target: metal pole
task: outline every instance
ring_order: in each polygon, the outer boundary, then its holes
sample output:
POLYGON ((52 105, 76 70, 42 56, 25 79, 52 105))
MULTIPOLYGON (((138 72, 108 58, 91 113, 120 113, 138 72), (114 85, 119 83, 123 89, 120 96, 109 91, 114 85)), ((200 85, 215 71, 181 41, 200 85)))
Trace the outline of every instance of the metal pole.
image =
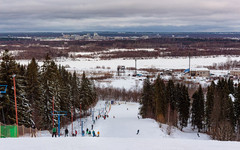
POLYGON ((135 75, 137 75, 137 59, 135 57, 135 75))
POLYGON ((81 131, 82 136, 85 136, 82 134, 83 132, 83 121, 81 121, 81 131))
POLYGON ((53 114, 52 120, 53 122, 53 129, 54 127, 54 97, 53 95, 52 102, 53 114))
POLYGON ((190 51, 189 54, 189 74, 191 78, 191 74, 190 63, 190 51))
POLYGON ((81 125, 81 103, 80 105, 80 127, 81 125))
POLYGON ((3 119, 3 123, 6 124, 5 119, 5 117, 3 107, 2 108, 2 113, 3 119))
POLYGON ((73 134, 73 107, 71 110, 71 116, 72 128, 72 136, 73 134))
POLYGON ((239 138, 239 125, 237 120, 237 142, 239 138))
POLYGON ((15 105, 15 108, 16 118, 17 132, 17 137, 18 135, 18 120, 17 107, 16 93, 16 89, 15 78, 16 75, 13 75, 14 89, 15 105))
POLYGON ((170 114, 170 103, 169 101, 168 110, 168 124, 169 126, 170 114))
POLYGON ((58 135, 60 138, 60 115, 58 113, 58 135))
POLYGON ((1 125, 2 126, 0 121, 0 139, 1 137, 1 127, 2 129, 1 125))
POLYGON ((94 110, 92 110, 92 120, 94 124, 94 110))

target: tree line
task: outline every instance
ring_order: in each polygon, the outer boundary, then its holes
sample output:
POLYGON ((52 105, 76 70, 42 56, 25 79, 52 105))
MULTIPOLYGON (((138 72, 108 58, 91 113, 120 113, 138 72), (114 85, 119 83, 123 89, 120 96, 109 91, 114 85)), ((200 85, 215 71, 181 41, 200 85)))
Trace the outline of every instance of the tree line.
POLYGON ((224 55, 239 55, 240 42, 237 40, 221 38, 211 37, 211 34, 206 36, 211 38, 202 37, 201 35, 190 35, 194 37, 188 38, 170 38, 164 36, 160 38, 139 39, 133 40, 115 40, 93 41, 81 41, 77 40, 73 41, 41 41, 12 38, 0 38, 0 45, 2 45, 2 49, 8 49, 13 51, 17 50, 21 50, 16 57, 19 59, 30 59, 34 57, 38 59, 44 59, 47 53, 53 58, 58 57, 69 57, 69 52, 96 52, 96 54, 86 55, 70 55, 70 57, 74 59, 78 57, 92 58, 97 57, 99 52, 106 51, 110 49, 141 49, 152 48, 156 51, 142 51, 114 52, 107 52, 108 55, 104 55, 99 58, 104 59, 111 59, 111 57, 118 58, 131 58, 138 57, 142 58, 147 57, 169 57, 167 56, 176 57, 183 56, 185 57, 190 55, 193 56, 201 56, 224 55), (61 47, 60 49, 57 47, 61 47))
POLYGON ((240 123, 240 84, 238 87, 234 87, 232 79, 220 79, 216 85, 213 81, 210 86, 207 87, 207 92, 204 93, 204 91, 200 84, 198 88, 190 98, 189 91, 188 87, 183 84, 176 83, 172 80, 165 82, 158 76, 152 84, 148 77, 144 81, 140 103, 141 103, 140 113, 143 118, 152 118, 156 120, 161 123, 167 123, 171 125, 175 126, 181 129, 181 130, 191 124, 192 129, 196 129, 200 132, 208 133, 213 139, 222 140, 238 140, 240 123))
MULTIPOLYGON (((96 103, 97 99, 96 91, 94 85, 94 83, 87 78, 83 72, 82 76, 81 81, 77 76, 76 72, 72 73, 68 72, 63 66, 57 65, 47 54, 42 66, 39 66, 34 57, 28 65, 21 65, 16 62, 13 56, 9 53, 7 49, 3 54, 0 69, 0 85, 7 85, 6 93, 1 95, 0 100, 0 115, 1 113, 0 122, 7 124, 12 124, 16 123, 14 104, 13 75, 15 75, 16 81, 16 91, 18 115, 18 119, 19 125, 23 125, 29 127, 34 124, 37 128, 42 129, 50 129, 52 126, 52 119, 53 101, 54 103, 54 111, 67 111, 67 116, 65 120, 70 120, 71 114, 71 109, 73 109, 74 114, 74 118, 76 118, 76 111, 80 111, 80 104, 82 111, 86 111, 89 107, 91 107, 96 103)), ((55 124, 57 124, 57 117, 54 117, 55 124)))

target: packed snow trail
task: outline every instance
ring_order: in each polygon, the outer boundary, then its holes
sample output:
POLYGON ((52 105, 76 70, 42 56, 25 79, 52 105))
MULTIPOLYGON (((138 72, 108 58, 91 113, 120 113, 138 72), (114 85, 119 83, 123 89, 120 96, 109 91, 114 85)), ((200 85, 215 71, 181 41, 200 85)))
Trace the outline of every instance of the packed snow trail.
POLYGON ((197 132, 192 131, 190 127, 188 128, 184 128, 184 132, 182 132, 175 128, 171 128, 172 132, 170 136, 166 133, 167 127, 167 125, 162 124, 161 127, 163 128, 159 128, 159 125, 155 120, 151 119, 138 119, 139 107, 141 106, 137 103, 131 103, 117 102, 116 104, 112 105, 111 106, 111 110, 109 114, 109 118, 105 120, 102 118, 96 121, 96 123, 94 126, 94 130, 96 131, 100 131, 101 137, 111 137, 132 138, 162 138, 166 137, 173 138, 197 139, 205 140, 209 140, 210 138, 205 134, 200 134, 200 137, 197 136, 197 132), (137 130, 140 130, 139 134, 137 135, 136 136, 137 130))
POLYGON ((164 136, 163 132, 160 130, 158 125, 154 120, 150 119, 138 119, 138 106, 140 106, 136 103, 129 103, 125 104, 119 104, 121 105, 116 104, 111 106, 112 108, 109 114, 109 117, 105 119, 101 119, 96 122, 95 129, 100 131, 101 135, 101 137, 112 137, 131 138, 136 138, 143 137, 141 138, 152 137, 159 137, 164 136), (137 136, 136 133, 139 128, 140 132, 137 136))

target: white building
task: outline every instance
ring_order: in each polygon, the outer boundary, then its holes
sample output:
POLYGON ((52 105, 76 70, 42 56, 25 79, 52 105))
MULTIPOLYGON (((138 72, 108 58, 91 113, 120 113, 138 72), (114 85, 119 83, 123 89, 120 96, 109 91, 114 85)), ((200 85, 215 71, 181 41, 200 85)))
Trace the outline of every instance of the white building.
POLYGON ((207 68, 191 68, 191 72, 190 70, 191 74, 191 76, 195 76, 206 77, 210 77, 210 70, 207 68))

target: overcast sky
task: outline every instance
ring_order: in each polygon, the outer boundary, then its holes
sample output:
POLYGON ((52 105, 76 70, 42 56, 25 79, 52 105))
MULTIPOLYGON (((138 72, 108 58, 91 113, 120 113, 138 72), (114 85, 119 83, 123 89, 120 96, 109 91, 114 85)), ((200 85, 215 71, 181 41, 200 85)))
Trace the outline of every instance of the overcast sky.
POLYGON ((133 31, 149 32, 147 31, 167 32, 171 31, 176 32, 199 31, 206 32, 206 31, 213 32, 240 32, 240 0, 0 0, 0 32, 17 32, 26 31, 30 32, 35 31, 57 31, 61 32, 68 31, 133 31))

